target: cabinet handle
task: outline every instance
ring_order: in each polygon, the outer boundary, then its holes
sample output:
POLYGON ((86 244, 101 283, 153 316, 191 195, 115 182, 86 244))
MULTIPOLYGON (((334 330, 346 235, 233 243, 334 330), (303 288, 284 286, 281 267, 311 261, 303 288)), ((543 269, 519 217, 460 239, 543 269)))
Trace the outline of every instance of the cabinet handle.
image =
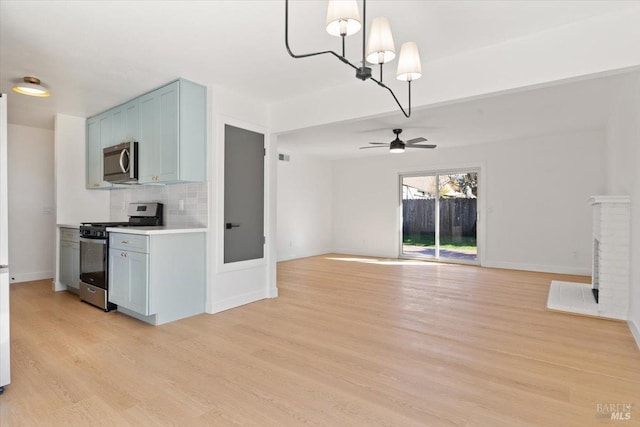
POLYGON ((125 252, 124 252, 122 253, 121 254, 122 257, 126 257, 129 255, 125 252))
POLYGON ((100 184, 96 183, 95 184, 94 182, 93 187, 99 187, 100 184))
POLYGON ((126 241, 121 241, 122 244, 128 244, 131 242, 129 241, 124 240, 126 241))

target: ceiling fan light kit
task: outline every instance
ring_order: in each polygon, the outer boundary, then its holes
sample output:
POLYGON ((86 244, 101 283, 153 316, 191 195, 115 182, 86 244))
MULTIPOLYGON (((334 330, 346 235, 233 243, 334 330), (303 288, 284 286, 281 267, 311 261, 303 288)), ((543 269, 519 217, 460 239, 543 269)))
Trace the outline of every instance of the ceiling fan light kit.
POLYGON ((393 132, 396 136, 396 138, 388 144, 387 143, 373 142, 369 142, 370 146, 360 147, 360 149, 380 148, 384 148, 388 146, 391 153, 403 153, 406 148, 410 148, 433 149, 438 146, 432 144, 424 145, 419 145, 419 143, 428 141, 426 138, 420 137, 415 138, 405 141, 400 140, 399 136, 403 129, 393 129, 393 132))
POLYGON ((405 144, 401 141, 398 139, 394 140, 390 143, 390 150, 389 148, 390 153, 403 153, 405 150, 405 144))
POLYGON ((293 58, 304 58, 312 56, 327 54, 332 55, 355 70, 357 78, 364 81, 371 80, 390 93, 405 117, 409 118, 411 114, 411 82, 421 77, 422 72, 418 48, 416 42, 407 42, 402 45, 398 63, 397 80, 406 81, 408 86, 408 108, 405 110, 391 88, 383 83, 383 65, 395 58, 396 54, 394 42, 389 21, 384 17, 377 17, 372 20, 368 43, 366 37, 366 0, 363 0, 363 12, 361 21, 357 1, 353 0, 332 0, 328 2, 326 29, 328 33, 341 38, 342 42, 342 54, 330 50, 301 54, 294 54, 289 45, 288 30, 289 0, 285 0, 285 45, 288 52, 293 58), (345 38, 358 32, 362 27, 362 58, 360 66, 356 66, 347 59, 345 53, 345 38), (367 62, 379 65, 379 79, 372 77, 372 68, 365 66, 367 62))

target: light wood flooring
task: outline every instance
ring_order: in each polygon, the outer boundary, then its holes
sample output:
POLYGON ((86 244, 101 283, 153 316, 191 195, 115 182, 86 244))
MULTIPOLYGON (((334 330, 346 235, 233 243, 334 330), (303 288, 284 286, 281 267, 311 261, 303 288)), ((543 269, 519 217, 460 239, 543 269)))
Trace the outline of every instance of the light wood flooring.
POLYGON ((588 278, 418 262, 329 255, 279 263, 278 272, 279 296, 214 315, 201 315, 155 328, 116 312, 107 313, 78 301, 78 296, 66 292, 52 293, 50 280, 11 285, 12 383, 0 398, 0 426, 216 426, 235 425, 258 426, 561 426, 640 425, 640 353, 625 323, 546 311, 545 306, 550 280, 584 281, 588 278), (611 421, 597 404, 635 403, 630 421, 611 421))

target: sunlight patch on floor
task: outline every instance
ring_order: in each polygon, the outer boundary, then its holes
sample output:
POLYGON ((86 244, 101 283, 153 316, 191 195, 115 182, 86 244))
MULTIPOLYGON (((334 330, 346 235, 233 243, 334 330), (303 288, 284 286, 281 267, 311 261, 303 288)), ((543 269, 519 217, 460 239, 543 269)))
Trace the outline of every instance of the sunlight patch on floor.
POLYGON ((363 263, 367 264, 386 265, 390 265, 397 266, 401 265, 418 266, 437 266, 437 264, 432 262, 427 261, 413 260, 403 260, 383 259, 361 258, 354 258, 332 257, 327 257, 326 259, 338 261, 355 262, 363 263))

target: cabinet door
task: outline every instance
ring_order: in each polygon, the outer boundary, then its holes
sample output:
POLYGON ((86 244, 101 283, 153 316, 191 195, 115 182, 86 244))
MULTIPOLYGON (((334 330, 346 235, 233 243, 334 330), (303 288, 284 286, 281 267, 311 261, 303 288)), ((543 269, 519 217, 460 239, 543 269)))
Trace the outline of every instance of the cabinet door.
POLYGON ((159 151, 159 160, 158 169, 159 181, 167 182, 176 181, 178 178, 178 173, 179 153, 178 149, 179 137, 179 114, 178 110, 179 104, 179 83, 175 82, 159 90, 160 114, 160 137, 158 149, 159 151))
POLYGON ((178 168, 179 158, 178 145, 179 135, 178 116, 179 83, 175 82, 143 96, 139 100, 139 183, 158 182, 169 182, 178 180, 178 168))
POLYGON ((130 301, 130 309, 144 315, 149 315, 149 288, 148 275, 149 255, 135 252, 126 252, 129 262, 129 279, 131 284, 129 297, 130 301))
POLYGON ((113 138, 112 127, 112 110, 107 112, 99 116, 100 128, 100 135, 101 147, 103 148, 115 145, 113 138))
POLYGON ((158 173, 157 166, 159 155, 157 148, 158 143, 160 112, 160 104, 156 91, 140 97, 138 106, 139 112, 138 156, 139 176, 139 182, 144 183, 155 182, 158 173))
POLYGON ((66 286, 71 286, 73 279, 73 253, 72 242, 64 241, 60 241, 60 254, 59 277, 60 283, 66 286))
POLYGON ((71 272, 72 270, 71 280, 68 286, 72 287, 79 290, 80 262, 80 254, 79 243, 73 242, 71 244, 72 253, 72 257, 71 272))
POLYGON ((116 145, 121 143, 127 141, 126 133, 127 131, 127 118, 126 111, 123 105, 110 110, 111 120, 111 133, 110 142, 106 146, 116 145))
MULTIPOLYGON (((138 131, 138 103, 136 99, 121 106, 114 108, 108 112, 110 115, 110 128, 111 130, 109 138, 110 139, 109 143, 103 145, 103 147, 119 144, 125 142, 137 141, 138 131)), ((103 123, 105 128, 106 132, 107 123, 103 123)))
POLYGON ((124 251, 116 249, 110 249, 109 254, 109 301, 123 307, 144 315, 149 315, 148 293, 148 255, 141 253, 124 251))
POLYGON ((109 301, 119 306, 128 307, 129 303, 128 295, 130 286, 128 269, 129 270, 128 260, 123 255, 123 251, 113 249, 109 249, 108 273, 109 291, 109 301))
POLYGON ((110 119, 108 119, 108 113, 104 113, 88 120, 86 127, 86 185, 88 189, 110 188, 111 184, 107 182, 103 181, 103 144, 107 143, 102 139, 110 137, 110 119))
POLYGON ((134 141, 138 141, 139 128, 138 103, 138 99, 131 101, 124 105, 124 108, 126 116, 126 129, 125 133, 124 140, 132 142, 134 141))

